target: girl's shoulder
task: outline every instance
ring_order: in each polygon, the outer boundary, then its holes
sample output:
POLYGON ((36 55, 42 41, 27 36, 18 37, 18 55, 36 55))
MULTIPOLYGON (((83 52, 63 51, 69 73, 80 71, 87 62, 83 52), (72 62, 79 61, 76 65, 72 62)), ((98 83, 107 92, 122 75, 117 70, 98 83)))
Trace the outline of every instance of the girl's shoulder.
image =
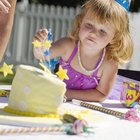
POLYGON ((74 49, 75 45, 75 41, 72 39, 68 37, 65 37, 60 39, 56 42, 60 45, 58 46, 60 46, 64 49, 69 52, 70 51, 74 49))
POLYGON ((65 37, 61 38, 58 40, 52 43, 54 44, 51 45, 55 46, 59 46, 67 48, 70 46, 73 46, 74 42, 74 40, 68 37, 65 37))
POLYGON ((62 38, 56 41, 56 43, 55 41, 53 45, 55 49, 56 47, 60 49, 56 49, 59 50, 59 52, 63 52, 61 54, 61 57, 65 60, 67 60, 71 54, 75 46, 75 41, 72 39, 68 37, 63 37, 65 38, 62 38))
POLYGON ((61 45, 63 45, 72 46, 74 42, 74 40, 68 37, 64 37, 58 40, 61 45))

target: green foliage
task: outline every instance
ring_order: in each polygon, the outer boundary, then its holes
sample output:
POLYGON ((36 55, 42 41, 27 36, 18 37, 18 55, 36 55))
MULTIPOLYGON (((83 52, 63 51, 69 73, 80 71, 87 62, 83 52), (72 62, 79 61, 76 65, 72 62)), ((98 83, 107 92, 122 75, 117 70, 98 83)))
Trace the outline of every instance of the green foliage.
POLYGON ((12 83, 14 76, 15 75, 7 75, 5 78, 3 74, 4 73, 0 73, 0 85, 8 85, 12 84, 12 83))

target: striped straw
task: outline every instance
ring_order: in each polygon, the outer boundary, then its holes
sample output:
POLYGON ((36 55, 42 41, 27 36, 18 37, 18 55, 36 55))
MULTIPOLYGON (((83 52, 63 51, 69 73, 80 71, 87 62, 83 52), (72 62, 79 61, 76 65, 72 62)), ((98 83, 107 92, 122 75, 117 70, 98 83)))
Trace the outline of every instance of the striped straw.
POLYGON ((55 132, 59 133, 57 132, 61 133, 59 132, 63 133, 62 132, 67 134, 70 135, 74 135, 82 133, 92 133, 92 127, 88 127, 87 124, 88 123, 84 120, 78 120, 80 119, 76 120, 72 123, 68 123, 63 125, 52 126, 44 127, 33 127, 29 128, 27 127, 11 128, 0 129, 0 135, 5 135, 20 134, 24 134, 39 133, 45 133, 54 132, 57 133, 55 132))
POLYGON ((112 110, 107 108, 102 107, 87 103, 88 102, 84 102, 82 101, 73 99, 72 101, 74 104, 82 106, 88 108, 99 111, 105 113, 115 116, 119 118, 124 118, 124 116, 125 114, 121 112, 112 110))
POLYGON ((17 134, 23 134, 38 133, 42 133, 57 132, 65 132, 65 126, 51 126, 47 127, 37 127, 25 128, 27 127, 19 128, 10 128, 0 129, 0 135, 4 135, 17 134))

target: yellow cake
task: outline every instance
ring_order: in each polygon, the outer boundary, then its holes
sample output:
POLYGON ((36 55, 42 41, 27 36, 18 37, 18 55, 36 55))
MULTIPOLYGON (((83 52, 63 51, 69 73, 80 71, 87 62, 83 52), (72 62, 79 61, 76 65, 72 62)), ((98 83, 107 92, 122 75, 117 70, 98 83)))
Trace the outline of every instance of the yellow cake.
POLYGON ((23 65, 19 65, 17 68, 15 76, 12 83, 12 86, 9 98, 8 105, 5 109, 6 111, 29 116, 50 114, 53 113, 57 113, 59 106, 62 104, 64 95, 66 91, 66 86, 64 82, 60 80, 57 76, 50 73, 47 73, 40 69, 36 68, 32 66, 23 65))

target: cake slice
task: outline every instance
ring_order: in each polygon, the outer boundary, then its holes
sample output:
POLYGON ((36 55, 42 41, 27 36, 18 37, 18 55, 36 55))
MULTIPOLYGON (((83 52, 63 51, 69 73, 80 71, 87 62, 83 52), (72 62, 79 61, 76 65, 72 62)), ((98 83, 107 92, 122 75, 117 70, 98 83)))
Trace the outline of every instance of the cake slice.
POLYGON ((59 107, 63 102, 64 95, 66 91, 66 86, 64 82, 60 80, 57 76, 52 74, 53 73, 47 73, 40 69, 32 66, 24 65, 19 65, 17 68, 15 76, 12 83, 12 86, 9 98, 8 105, 5 109, 5 111, 18 114, 29 116, 44 116, 44 115, 57 113, 59 107))

